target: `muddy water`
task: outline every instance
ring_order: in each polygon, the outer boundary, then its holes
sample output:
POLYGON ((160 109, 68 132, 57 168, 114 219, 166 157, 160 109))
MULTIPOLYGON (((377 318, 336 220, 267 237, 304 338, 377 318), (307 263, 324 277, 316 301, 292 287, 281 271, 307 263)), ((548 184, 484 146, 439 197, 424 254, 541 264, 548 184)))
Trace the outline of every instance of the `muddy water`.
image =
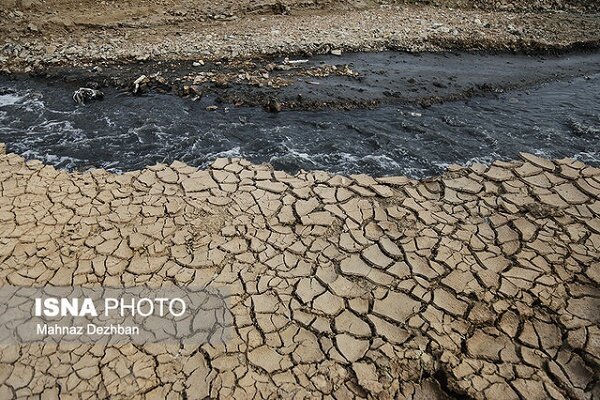
MULTIPOLYGON (((488 93, 424 108, 411 101, 385 105, 374 110, 358 109, 354 110, 290 111, 272 114, 257 108, 223 107, 216 111, 205 110, 215 100, 209 96, 195 102, 170 95, 156 94, 135 97, 113 90, 106 90, 106 100, 81 107, 76 106, 71 99, 72 87, 60 83, 33 79, 10 80, 0 77, 0 141, 5 142, 11 151, 67 169, 82 169, 94 166, 116 171, 138 169, 150 164, 180 160, 199 167, 220 156, 242 157, 255 162, 271 162, 276 168, 294 172, 300 169, 317 169, 340 173, 365 173, 377 175, 403 174, 418 177, 437 174, 451 163, 490 162, 497 159, 510 159, 525 151, 552 158, 573 157, 595 165, 600 164, 600 66, 594 63, 599 57, 594 54, 582 58, 588 67, 579 71, 565 58, 561 60, 562 69, 549 69, 544 79, 523 85, 523 70, 530 69, 534 75, 536 60, 520 69, 519 75, 504 77, 507 86, 519 88, 499 93, 488 93), (562 75, 565 65, 571 72, 562 75)), ((452 72, 461 81, 468 82, 471 76, 477 75, 478 85, 485 84, 486 78, 468 68, 452 72)), ((495 65, 489 61, 488 81, 504 71, 507 56, 502 56, 495 65)), ((443 63, 436 62, 423 71, 431 76, 448 74, 443 63)), ((394 68, 407 68, 401 63, 390 63, 386 74, 393 77, 394 68)))

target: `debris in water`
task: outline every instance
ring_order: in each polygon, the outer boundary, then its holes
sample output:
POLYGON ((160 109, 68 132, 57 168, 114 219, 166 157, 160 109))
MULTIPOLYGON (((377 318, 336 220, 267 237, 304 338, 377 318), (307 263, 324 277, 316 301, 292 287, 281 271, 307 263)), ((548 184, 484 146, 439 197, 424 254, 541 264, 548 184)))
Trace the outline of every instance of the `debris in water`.
POLYGON ((291 60, 287 57, 283 60, 283 64, 301 64, 306 63, 310 60, 306 59, 303 59, 291 60))
POLYGON ((272 98, 269 98, 265 106, 265 107, 268 112, 272 112, 277 113, 281 111, 282 110, 282 106, 280 102, 276 99, 272 98))
POLYGON ((104 95, 101 91, 85 87, 82 87, 75 91, 72 97, 74 101, 80 105, 84 105, 87 101, 103 99, 104 95))
POLYGON ((142 75, 136 79, 133 83, 133 88, 132 92, 135 94, 137 94, 140 88, 140 85, 146 82, 147 81, 147 77, 146 75, 142 75))

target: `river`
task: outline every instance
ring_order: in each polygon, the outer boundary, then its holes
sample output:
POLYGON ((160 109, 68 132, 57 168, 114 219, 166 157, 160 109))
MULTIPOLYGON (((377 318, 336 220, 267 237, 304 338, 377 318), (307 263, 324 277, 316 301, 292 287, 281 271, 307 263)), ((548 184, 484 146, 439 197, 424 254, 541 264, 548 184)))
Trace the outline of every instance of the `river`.
MULTIPOLYGON (((0 76, 0 142, 6 142, 9 151, 69 170, 99 167, 118 172, 142 168, 149 165, 180 160, 195 166, 204 166, 217 157, 241 157, 256 163, 269 162, 276 168, 292 172, 300 170, 323 170, 335 173, 365 173, 373 175, 406 175, 418 178, 438 174, 450 163, 491 162, 498 159, 513 159, 521 152, 528 152, 550 158, 572 157, 594 165, 600 165, 600 64, 590 68, 600 58, 598 54, 587 55, 588 68, 564 75, 552 74, 539 82, 514 89, 443 102, 426 108, 410 101, 386 104, 374 109, 266 112, 259 107, 222 107, 216 111, 205 110, 212 100, 209 96, 197 102, 169 94, 149 94, 139 97, 112 89, 105 89, 106 99, 81 107, 73 104, 71 86, 36 78, 11 80, 0 76)), ((425 71, 431 75, 448 73, 443 64, 439 62, 425 71)), ((466 83, 477 69, 454 72, 466 83)), ((407 68, 401 62, 390 68, 407 68)), ((532 58, 530 67, 535 68, 536 59, 532 58)), ((506 65, 507 56, 502 56, 502 65, 506 65)), ((487 76, 496 76, 492 70, 487 76)))

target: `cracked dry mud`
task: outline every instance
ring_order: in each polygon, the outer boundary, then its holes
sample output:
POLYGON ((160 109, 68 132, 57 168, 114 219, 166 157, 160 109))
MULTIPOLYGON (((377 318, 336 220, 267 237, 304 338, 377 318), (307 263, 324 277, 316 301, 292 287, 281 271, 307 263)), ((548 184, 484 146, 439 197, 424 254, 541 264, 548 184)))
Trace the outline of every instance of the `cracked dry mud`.
POLYGON ((106 346, 86 344, 25 344, 0 347, 0 398, 145 398, 149 399, 248 398, 507 399, 589 399, 599 395, 600 319, 600 170, 569 159, 550 161, 523 153, 521 161, 450 168, 443 176, 418 182, 404 177, 334 176, 319 171, 293 176, 238 159, 219 159, 206 171, 177 162, 118 175, 99 170, 71 174, 13 154, 0 155, 0 258, 2 282, 20 286, 63 285, 160 285, 167 280, 182 285, 207 284, 228 289, 236 334, 225 343, 182 347, 171 344, 106 346))

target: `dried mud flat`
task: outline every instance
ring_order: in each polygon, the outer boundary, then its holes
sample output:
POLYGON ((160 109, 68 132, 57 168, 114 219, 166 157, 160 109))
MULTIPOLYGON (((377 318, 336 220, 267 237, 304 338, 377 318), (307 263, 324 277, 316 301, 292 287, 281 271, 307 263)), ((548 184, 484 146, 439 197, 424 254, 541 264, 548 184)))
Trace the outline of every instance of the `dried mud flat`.
POLYGON ((99 170, 70 174, 14 154, 0 155, 0 281, 17 286, 65 285, 126 286, 172 282, 185 286, 205 284, 228 289, 235 334, 223 344, 209 343, 197 346, 157 345, 25 344, 0 348, 0 398, 140 398, 153 399, 242 398, 513 399, 588 399, 599 397, 600 314, 600 170, 566 158, 553 162, 524 153, 520 161, 466 167, 452 166, 443 176, 417 182, 403 177, 334 176, 323 172, 303 172, 293 176, 237 159, 218 159, 205 171, 177 162, 118 175, 99 170))

